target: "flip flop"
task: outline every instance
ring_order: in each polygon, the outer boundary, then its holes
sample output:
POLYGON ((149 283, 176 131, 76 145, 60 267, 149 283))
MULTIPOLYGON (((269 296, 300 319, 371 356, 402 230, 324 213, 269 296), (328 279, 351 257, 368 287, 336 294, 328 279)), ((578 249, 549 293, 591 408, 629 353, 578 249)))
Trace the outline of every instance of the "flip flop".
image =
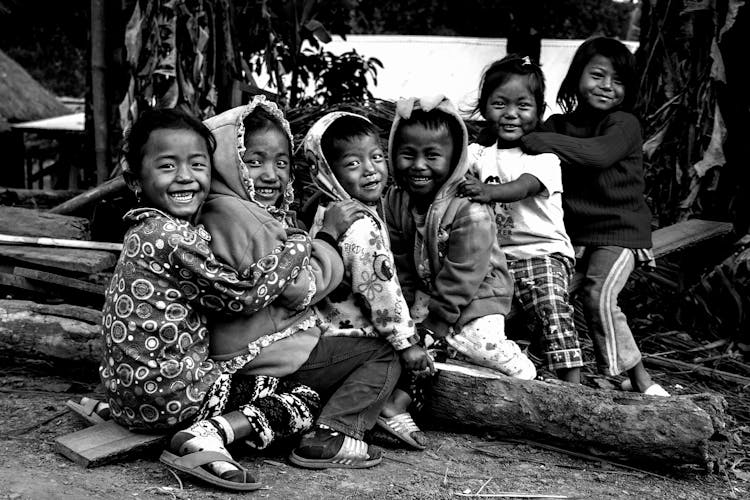
POLYGON ((311 469, 343 468, 350 469, 360 469, 372 467, 381 463, 383 459, 382 455, 379 449, 370 446, 363 441, 348 436, 344 436, 344 440, 340 449, 332 458, 316 459, 303 457, 297 454, 295 449, 290 455, 289 459, 292 463, 301 467, 311 469))
POLYGON ((180 457, 168 451, 164 451, 160 457, 160 461, 170 467, 180 471, 218 487, 235 491, 253 491, 261 488, 261 483, 256 481, 244 467, 232 459, 221 453, 209 451, 204 451, 194 452, 184 456, 180 457), (236 482, 223 479, 211 473, 202 467, 203 466, 216 461, 229 462, 244 473, 245 482, 236 482))
POLYGON ((393 417, 387 418, 380 416, 377 420, 376 425, 415 449, 421 450, 425 450, 426 446, 419 444, 415 439, 411 437, 411 432, 422 432, 413 420, 412 416, 408 412, 396 415, 393 417))
POLYGON ((109 419, 109 408, 107 404, 93 398, 82 397, 79 403, 69 400, 65 403, 71 410, 91 424, 96 424, 101 423, 109 419))
MULTIPOLYGON (((661 385, 656 383, 652 383, 643 393, 643 394, 652 396, 667 397, 671 396, 669 392, 664 389, 661 385)), ((625 379, 620 385, 621 389, 625 391, 633 391, 632 383, 629 379, 625 379)))

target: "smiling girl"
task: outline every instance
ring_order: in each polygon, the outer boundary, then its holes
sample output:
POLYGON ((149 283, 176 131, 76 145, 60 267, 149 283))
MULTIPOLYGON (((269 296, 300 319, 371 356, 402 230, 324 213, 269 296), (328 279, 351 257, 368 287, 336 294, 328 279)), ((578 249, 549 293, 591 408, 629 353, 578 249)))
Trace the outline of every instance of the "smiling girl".
POLYGON ((576 251, 578 270, 586 275, 583 284, 584 310, 599 366, 608 376, 627 372, 629 378, 623 386, 649 395, 668 396, 667 391, 653 381, 643 366, 640 353, 624 314, 618 305, 618 296, 637 263, 653 262, 650 224, 651 213, 645 201, 641 127, 637 118, 631 113, 636 99, 638 82, 635 71, 635 59, 626 46, 616 39, 597 37, 585 41, 577 50, 556 99, 565 113, 549 117, 544 128, 553 132, 532 133, 522 139, 523 148, 530 153, 555 153, 561 158, 563 173, 565 224, 576 251))
POLYGON ((104 350, 100 372, 112 418, 123 427, 146 431, 179 429, 160 460, 220 487, 236 490, 251 490, 261 487, 229 454, 224 446, 236 438, 266 444, 274 437, 306 429, 319 401, 316 393, 300 384, 282 392, 270 379, 256 380, 244 393, 231 383, 233 373, 254 356, 251 345, 239 357, 222 363, 210 360, 206 314, 251 315, 265 307, 286 289, 274 271, 303 266, 310 255, 310 239, 303 233, 289 234, 286 243, 269 250, 268 254, 244 267, 241 272, 219 262, 211 251, 209 232, 191 223, 206 197, 211 183, 212 155, 217 143, 209 130, 196 118, 176 110, 150 110, 143 113, 127 135, 125 180, 138 198, 140 207, 125 214, 129 226, 122 251, 105 296, 102 327, 104 350), (277 400, 283 392, 284 402, 277 400))
POLYGON ((494 204, 498 241, 506 256, 515 285, 514 298, 534 326, 533 346, 544 355, 547 366, 565 381, 579 383, 582 356, 568 294, 568 288, 574 265, 574 252, 563 223, 561 170, 559 159, 553 154, 527 155, 519 148, 521 138, 537 129, 544 109, 544 76, 540 68, 527 58, 510 55, 490 65, 483 76, 477 110, 489 123, 496 136, 495 143, 487 148, 474 143, 468 147, 475 176, 466 177, 458 192, 474 201, 494 204))

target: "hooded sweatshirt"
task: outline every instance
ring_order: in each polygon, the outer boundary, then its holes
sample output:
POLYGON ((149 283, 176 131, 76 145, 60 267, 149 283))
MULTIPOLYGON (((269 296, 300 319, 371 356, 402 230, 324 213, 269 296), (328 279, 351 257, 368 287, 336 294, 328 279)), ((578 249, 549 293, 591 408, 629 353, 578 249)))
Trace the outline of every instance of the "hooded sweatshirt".
MULTIPOLYGON (((395 349, 400 351, 418 343, 419 339, 396 274, 386 226, 375 207, 358 202, 366 212, 366 216, 354 222, 340 238, 338 243, 345 269, 344 283, 315 307, 323 323, 324 336, 345 336, 382 337, 389 341, 395 349)), ((330 125, 341 116, 354 116, 367 121, 364 117, 345 112, 335 112, 326 115, 317 121, 306 135, 303 144, 304 151, 310 166, 311 176, 316 186, 332 200, 348 200, 353 199, 339 183, 322 151, 321 138, 330 125)), ((314 236, 320 228, 328 205, 319 205, 309 234, 314 236)))
POLYGON ((505 314, 509 311, 513 292, 513 283, 509 274, 505 257, 497 242, 495 219, 491 207, 457 196, 457 188, 470 166, 467 158, 468 136, 464 123, 449 100, 441 96, 428 98, 403 100, 398 103, 389 139, 390 170, 396 182, 385 196, 385 209, 392 249, 404 295, 409 304, 413 304, 415 290, 419 289, 429 295, 428 314, 434 320, 449 324, 457 330, 470 321, 491 314, 505 314), (395 168, 397 158, 393 143, 404 120, 408 120, 415 109, 427 111, 436 109, 458 123, 462 132, 461 143, 453 146, 460 149, 460 156, 448 179, 438 191, 425 216, 423 235, 417 235, 416 211, 405 184, 395 168))
MULTIPOLYGON (((248 344, 260 342, 262 348, 257 357, 243 368, 242 373, 268 375, 281 377, 294 372, 307 360, 321 333, 311 306, 332 291, 340 283, 343 276, 343 265, 336 249, 320 238, 312 242, 311 256, 304 267, 279 270, 278 278, 286 282, 285 289, 275 301, 253 315, 237 318, 216 315, 210 318, 211 354, 215 360, 227 360, 246 353, 248 344)), ((275 104, 267 102, 263 96, 257 96, 248 105, 234 108, 205 121, 217 140, 211 189, 202 209, 200 220, 212 235, 212 249, 218 258, 241 271, 286 241, 289 224, 288 209, 292 196, 291 179, 281 207, 267 207, 255 200, 253 183, 242 157, 245 150, 245 129, 242 120, 258 106, 265 108, 283 126, 291 145, 293 140, 287 122, 275 104)))

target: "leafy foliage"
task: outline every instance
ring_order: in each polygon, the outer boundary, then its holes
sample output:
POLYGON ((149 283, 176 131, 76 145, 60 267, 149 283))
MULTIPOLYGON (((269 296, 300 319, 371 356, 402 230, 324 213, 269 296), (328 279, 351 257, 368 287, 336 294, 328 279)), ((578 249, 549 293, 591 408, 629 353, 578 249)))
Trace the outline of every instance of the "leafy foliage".
POLYGON ((406 0, 398 2, 384 2, 377 0, 360 0, 352 24, 352 30, 356 33, 403 33, 429 35, 451 35, 497 37, 506 37, 518 30, 520 24, 533 28, 542 38, 586 38, 594 34, 624 37, 635 2, 616 2, 609 0, 507 0, 489 2, 485 0, 406 0))
POLYGON ((722 52, 719 47, 722 35, 733 26, 739 2, 731 0, 713 2, 673 1, 643 2, 641 42, 638 54, 641 79, 638 113, 645 121, 644 146, 649 203, 662 226, 698 213, 723 218, 727 215, 726 200, 717 199, 716 191, 722 166, 726 163, 723 146, 727 133, 724 118, 731 110, 721 106, 720 96, 727 82, 722 52))
POLYGON ((248 36, 238 38, 242 52, 248 55, 255 54, 260 56, 261 63, 252 68, 259 74, 263 68, 269 74, 283 101, 292 106, 312 100, 306 97, 311 85, 315 87, 314 102, 332 104, 346 100, 372 98, 367 89, 367 75, 375 79, 378 66, 383 67, 378 60, 366 59, 354 52, 338 56, 323 50, 322 44, 330 42, 332 33, 344 36, 349 32, 349 20, 351 9, 357 2, 342 0, 288 0, 282 1, 248 0, 244 2, 237 2, 237 26, 248 27, 248 36), (283 77, 286 72, 291 76, 288 88, 283 77))

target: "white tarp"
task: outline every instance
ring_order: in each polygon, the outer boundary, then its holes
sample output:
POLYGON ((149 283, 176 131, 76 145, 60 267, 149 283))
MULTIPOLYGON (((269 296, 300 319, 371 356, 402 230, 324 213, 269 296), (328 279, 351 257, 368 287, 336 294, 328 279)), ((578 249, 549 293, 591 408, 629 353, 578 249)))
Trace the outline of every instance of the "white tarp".
MULTIPOLYGON (((336 55, 354 49, 364 57, 375 57, 383 63, 384 68, 378 71, 377 85, 370 88, 375 97, 391 99, 440 93, 445 94, 463 111, 471 109, 476 100, 480 78, 486 66, 506 55, 507 38, 484 38, 396 35, 348 35, 345 42, 338 37, 324 47, 336 55)), ((560 111, 555 102, 557 92, 575 51, 583 40, 561 40, 543 39, 541 45, 540 62, 547 81, 546 101, 549 107, 546 116, 560 111)), ((634 52, 638 42, 624 42, 634 52)))

